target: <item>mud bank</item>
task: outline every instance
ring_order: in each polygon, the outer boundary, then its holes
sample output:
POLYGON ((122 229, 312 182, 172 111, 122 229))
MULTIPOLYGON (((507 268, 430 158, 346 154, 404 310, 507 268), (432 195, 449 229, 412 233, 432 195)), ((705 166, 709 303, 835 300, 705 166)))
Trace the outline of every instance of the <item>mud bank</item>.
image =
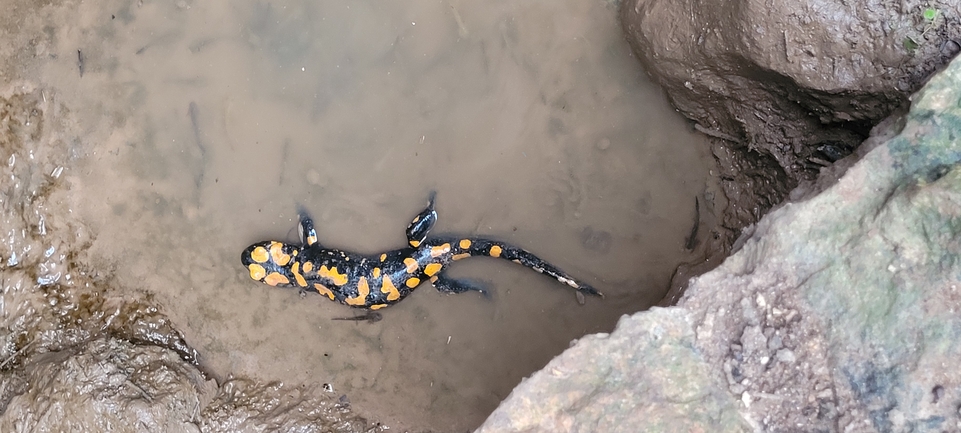
POLYGON ((955 2, 914 0, 895 2, 864 0, 842 2, 816 0, 796 1, 740 0, 729 2, 627 0, 622 5, 621 18, 634 52, 653 79, 661 85, 679 111, 693 122, 693 128, 714 138, 713 151, 720 164, 723 189, 731 204, 724 214, 723 224, 734 234, 760 217, 800 182, 814 179, 821 169, 850 154, 865 138, 872 127, 905 103, 909 94, 918 90, 925 80, 961 50, 961 14, 955 2))

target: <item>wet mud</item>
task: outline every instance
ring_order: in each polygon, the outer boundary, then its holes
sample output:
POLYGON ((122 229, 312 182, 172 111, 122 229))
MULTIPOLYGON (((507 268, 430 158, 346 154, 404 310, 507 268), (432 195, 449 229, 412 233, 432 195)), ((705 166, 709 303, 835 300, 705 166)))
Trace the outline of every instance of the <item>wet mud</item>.
POLYGON ((329 393, 275 383, 233 379, 214 381, 215 372, 198 368, 199 356, 164 313, 153 295, 138 286, 118 286, 111 270, 90 268, 87 251, 97 238, 68 208, 72 191, 63 174, 76 160, 68 125, 69 110, 47 98, 44 91, 21 82, 0 93, 0 175, 3 179, 0 201, 3 235, 0 251, 0 431, 254 431, 277 430, 359 432, 382 431, 382 427, 351 413, 349 403, 329 393))
MULTIPOLYGON (((158 404, 185 424, 155 426, 173 430, 289 429, 296 425, 329 426, 332 431, 369 431, 384 423, 399 431, 463 431, 476 427, 519 381, 585 334, 610 330, 620 315, 649 307, 664 297, 678 264, 703 258, 716 238, 714 212, 722 197, 709 145, 668 106, 662 94, 639 71, 619 30, 614 4, 473 2, 393 4, 282 2, 210 4, 118 1, 99 4, 17 2, 2 28, 10 47, 0 68, 11 79, 5 98, 21 108, 4 118, 21 147, 2 143, 4 152, 18 155, 4 176, 3 327, 3 422, 14 422, 51 385, 81 389, 72 378, 92 376, 104 393, 159 420, 158 404), (253 241, 296 240, 297 206, 311 211, 322 244, 368 255, 405 245, 404 228, 432 191, 437 191, 438 233, 490 237, 521 246, 606 293, 581 305, 567 286, 508 262, 479 258, 457 262, 450 274, 482 281, 493 289, 490 300, 473 293, 446 296, 425 285, 374 321, 342 320, 355 312, 319 296, 268 287, 250 280, 239 261, 240 252, 253 241)), ((82 424, 93 408, 56 412, 82 424)), ((63 395, 49 405, 80 404, 63 395)), ((37 426, 51 419, 25 418, 37 426)))

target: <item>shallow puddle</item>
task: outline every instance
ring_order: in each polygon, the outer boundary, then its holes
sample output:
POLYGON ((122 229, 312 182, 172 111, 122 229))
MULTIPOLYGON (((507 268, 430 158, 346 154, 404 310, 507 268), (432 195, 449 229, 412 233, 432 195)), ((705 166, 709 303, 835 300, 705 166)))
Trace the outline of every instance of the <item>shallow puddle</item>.
POLYGON ((71 189, 71 207, 97 236, 89 251, 93 267, 111 272, 120 286, 153 293, 212 373, 327 385, 334 395, 346 395, 358 413, 401 430, 463 431, 476 427, 518 382, 586 333, 610 331, 620 315, 647 308, 663 297, 676 264, 694 258, 686 239, 695 220, 695 197, 700 197, 702 214, 710 212, 715 188, 709 181, 710 147, 685 124, 642 73, 621 35, 613 2, 552 1, 318 2, 307 1, 229 2, 116 1, 47 8, 50 32, 38 39, 39 72, 34 76, 46 93, 69 108, 85 137, 78 160, 63 173, 71 189), (357 312, 323 297, 267 287, 250 280, 239 260, 241 250, 257 240, 296 240, 296 207, 301 204, 312 213, 323 245, 369 254, 404 246, 406 224, 424 207, 429 191, 436 191, 440 220, 433 232, 491 237, 521 246, 603 291, 605 299, 589 298, 580 306, 570 288, 509 262, 480 258, 457 262, 450 274, 482 280, 493 289, 491 300, 474 293, 444 296, 425 284, 376 323, 334 320, 357 312))

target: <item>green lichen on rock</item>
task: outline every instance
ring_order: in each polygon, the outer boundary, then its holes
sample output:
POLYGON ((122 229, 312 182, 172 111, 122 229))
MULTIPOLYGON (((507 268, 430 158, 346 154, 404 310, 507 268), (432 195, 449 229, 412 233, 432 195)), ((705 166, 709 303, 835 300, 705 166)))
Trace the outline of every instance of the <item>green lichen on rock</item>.
POLYGON ((750 363, 759 362, 766 366, 729 384, 730 389, 750 395, 776 395, 792 405, 769 405, 762 401, 745 409, 745 417, 766 430, 795 424, 834 431, 838 426, 867 431, 945 431, 959 428, 958 406, 961 402, 961 372, 945 366, 957 365, 961 349, 961 264, 961 142, 961 63, 955 61, 916 95, 901 133, 866 154, 834 184, 808 201, 786 205, 766 216, 744 248, 711 275, 703 276, 680 305, 692 309, 697 317, 711 320, 724 305, 706 302, 711 298, 731 299, 727 307, 735 311, 744 306, 736 304, 757 297, 771 301, 755 307, 771 315, 771 311, 796 311, 795 322, 780 326, 762 317, 758 326, 771 330, 768 334, 805 334, 792 348, 809 368, 800 375, 779 374, 770 352, 753 359, 728 349, 741 361, 732 361, 723 349, 745 345, 737 328, 751 325, 747 319, 728 320, 723 324, 731 330, 698 341, 710 363, 734 363, 736 371, 751 372, 750 363), (720 295, 730 289, 741 295, 720 295), (731 281, 740 281, 739 287, 729 287, 731 281))
MULTIPOLYGON (((833 271, 824 273, 804 287, 808 301, 831 326, 825 328, 835 358, 859 402, 871 413, 870 421, 879 430, 911 428, 915 431, 939 431, 958 427, 958 405, 961 400, 961 371, 940 367, 932 371, 921 367, 957 365, 961 351, 961 262, 961 142, 961 63, 956 61, 915 96, 907 122, 900 135, 869 154, 843 179, 817 199, 839 204, 847 192, 857 188, 873 191, 876 207, 864 207, 859 225, 850 227, 844 244, 834 242, 844 260, 827 264, 833 271), (857 185, 858 172, 883 173, 887 183, 857 185)), ((821 221, 831 225, 831 213, 821 213, 821 221)))

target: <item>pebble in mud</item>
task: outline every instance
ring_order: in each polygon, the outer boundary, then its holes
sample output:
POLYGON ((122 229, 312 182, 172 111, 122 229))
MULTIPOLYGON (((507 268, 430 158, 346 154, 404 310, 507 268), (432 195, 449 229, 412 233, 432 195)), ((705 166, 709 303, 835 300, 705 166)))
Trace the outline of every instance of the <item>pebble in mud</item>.
POLYGON ((958 54, 961 50, 961 44, 953 40, 949 40, 944 42, 940 48, 941 53, 946 57, 952 57, 958 54))

